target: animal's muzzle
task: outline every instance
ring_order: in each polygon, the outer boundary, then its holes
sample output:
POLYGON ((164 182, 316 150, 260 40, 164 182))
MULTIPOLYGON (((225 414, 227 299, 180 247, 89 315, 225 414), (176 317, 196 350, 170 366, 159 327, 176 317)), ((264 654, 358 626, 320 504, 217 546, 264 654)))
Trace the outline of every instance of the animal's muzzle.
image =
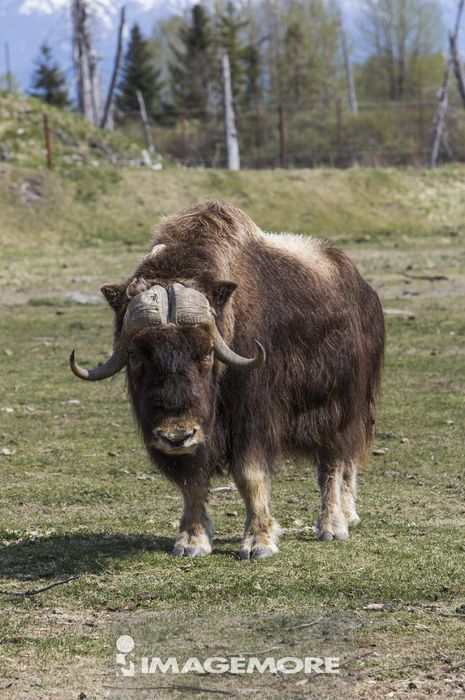
POLYGON ((202 441, 201 431, 196 428, 188 428, 190 429, 168 430, 163 430, 159 429, 153 431, 154 439, 153 446, 160 451, 166 454, 184 454, 193 452, 202 441))

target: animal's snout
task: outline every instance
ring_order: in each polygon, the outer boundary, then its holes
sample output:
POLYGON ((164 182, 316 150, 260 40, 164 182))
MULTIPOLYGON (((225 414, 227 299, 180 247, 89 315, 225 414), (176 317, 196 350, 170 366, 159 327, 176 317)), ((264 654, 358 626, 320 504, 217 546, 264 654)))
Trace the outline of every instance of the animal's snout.
POLYGON ((185 454, 193 452, 198 445, 202 443, 204 439, 202 430, 199 425, 169 425, 169 424, 153 430, 153 446, 160 451, 168 455, 185 454))
POLYGON ((156 436, 170 445, 177 447, 181 446, 196 434, 197 430, 194 428, 191 429, 166 432, 162 430, 155 431, 156 436))

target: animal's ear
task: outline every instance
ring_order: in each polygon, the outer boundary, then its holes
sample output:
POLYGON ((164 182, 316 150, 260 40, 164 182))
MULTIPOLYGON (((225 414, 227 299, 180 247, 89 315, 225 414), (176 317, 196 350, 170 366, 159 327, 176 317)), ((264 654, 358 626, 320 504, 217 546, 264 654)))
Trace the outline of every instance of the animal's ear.
POLYGON ((212 296, 216 307, 221 309, 225 304, 228 300, 237 287, 237 284, 231 281, 221 281, 214 284, 213 292, 212 296))
POLYGON ((100 287, 100 291, 114 311, 116 312, 121 308, 123 296, 127 287, 123 284, 105 284, 100 287))

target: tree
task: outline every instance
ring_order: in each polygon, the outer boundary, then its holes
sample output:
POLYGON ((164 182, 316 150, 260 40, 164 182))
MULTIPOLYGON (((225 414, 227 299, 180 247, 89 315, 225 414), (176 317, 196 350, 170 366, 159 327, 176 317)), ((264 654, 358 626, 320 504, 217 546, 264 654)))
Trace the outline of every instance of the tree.
POLYGON ((32 88, 31 95, 40 99, 49 104, 62 108, 69 105, 69 96, 64 75, 57 64, 53 62, 51 48, 44 42, 40 48, 40 53, 36 63, 36 67, 32 82, 32 88))
POLYGON ((439 58, 442 46, 442 22, 439 4, 434 0, 367 0, 365 11, 364 32, 372 52, 366 62, 365 83, 369 82, 372 92, 372 96, 387 97, 392 100, 401 100, 408 94, 414 94, 428 77, 427 71, 433 57, 439 58))
POLYGON ((192 6, 190 22, 180 26, 177 45, 171 45, 173 60, 170 65, 171 83, 174 106, 179 111, 188 110, 193 116, 203 119, 207 118, 212 85, 212 38, 209 18, 203 6, 199 4, 192 6))
POLYGON ((231 86, 233 98, 236 102, 242 94, 245 76, 244 66, 245 50, 241 35, 243 31, 248 25, 248 21, 241 19, 241 15, 236 9, 232 1, 229 0, 223 12, 220 12, 217 22, 217 35, 216 40, 220 54, 226 53, 229 58, 231 77, 231 86))
POLYGON ((268 94, 273 102, 286 104, 298 109, 310 100, 327 102, 334 95, 337 78, 338 33, 337 16, 331 3, 324 3, 319 0, 287 0, 283 2, 272 0, 261 0, 258 21, 265 42, 263 51, 265 75, 268 94))
POLYGON ((262 61, 259 48, 255 43, 248 43, 243 52, 244 68, 244 80, 243 101, 246 107, 250 108, 254 108, 260 100, 263 94, 262 73, 262 61))
POLYGON ((136 91, 140 90, 144 99, 148 115, 153 118, 159 117, 162 112, 161 97, 162 83, 160 77, 160 71, 155 65, 149 41, 143 37, 138 25, 134 24, 131 30, 127 50, 124 57, 122 69, 122 76, 119 83, 116 105, 124 115, 140 111, 136 91))

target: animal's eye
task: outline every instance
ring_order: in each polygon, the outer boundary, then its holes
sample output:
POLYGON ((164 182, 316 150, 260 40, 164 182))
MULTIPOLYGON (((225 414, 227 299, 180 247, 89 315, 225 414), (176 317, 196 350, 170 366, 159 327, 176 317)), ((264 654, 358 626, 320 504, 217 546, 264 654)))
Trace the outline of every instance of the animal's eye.
POLYGON ((140 359, 134 350, 129 350, 128 353, 128 357, 130 362, 134 364, 140 362, 140 359))

